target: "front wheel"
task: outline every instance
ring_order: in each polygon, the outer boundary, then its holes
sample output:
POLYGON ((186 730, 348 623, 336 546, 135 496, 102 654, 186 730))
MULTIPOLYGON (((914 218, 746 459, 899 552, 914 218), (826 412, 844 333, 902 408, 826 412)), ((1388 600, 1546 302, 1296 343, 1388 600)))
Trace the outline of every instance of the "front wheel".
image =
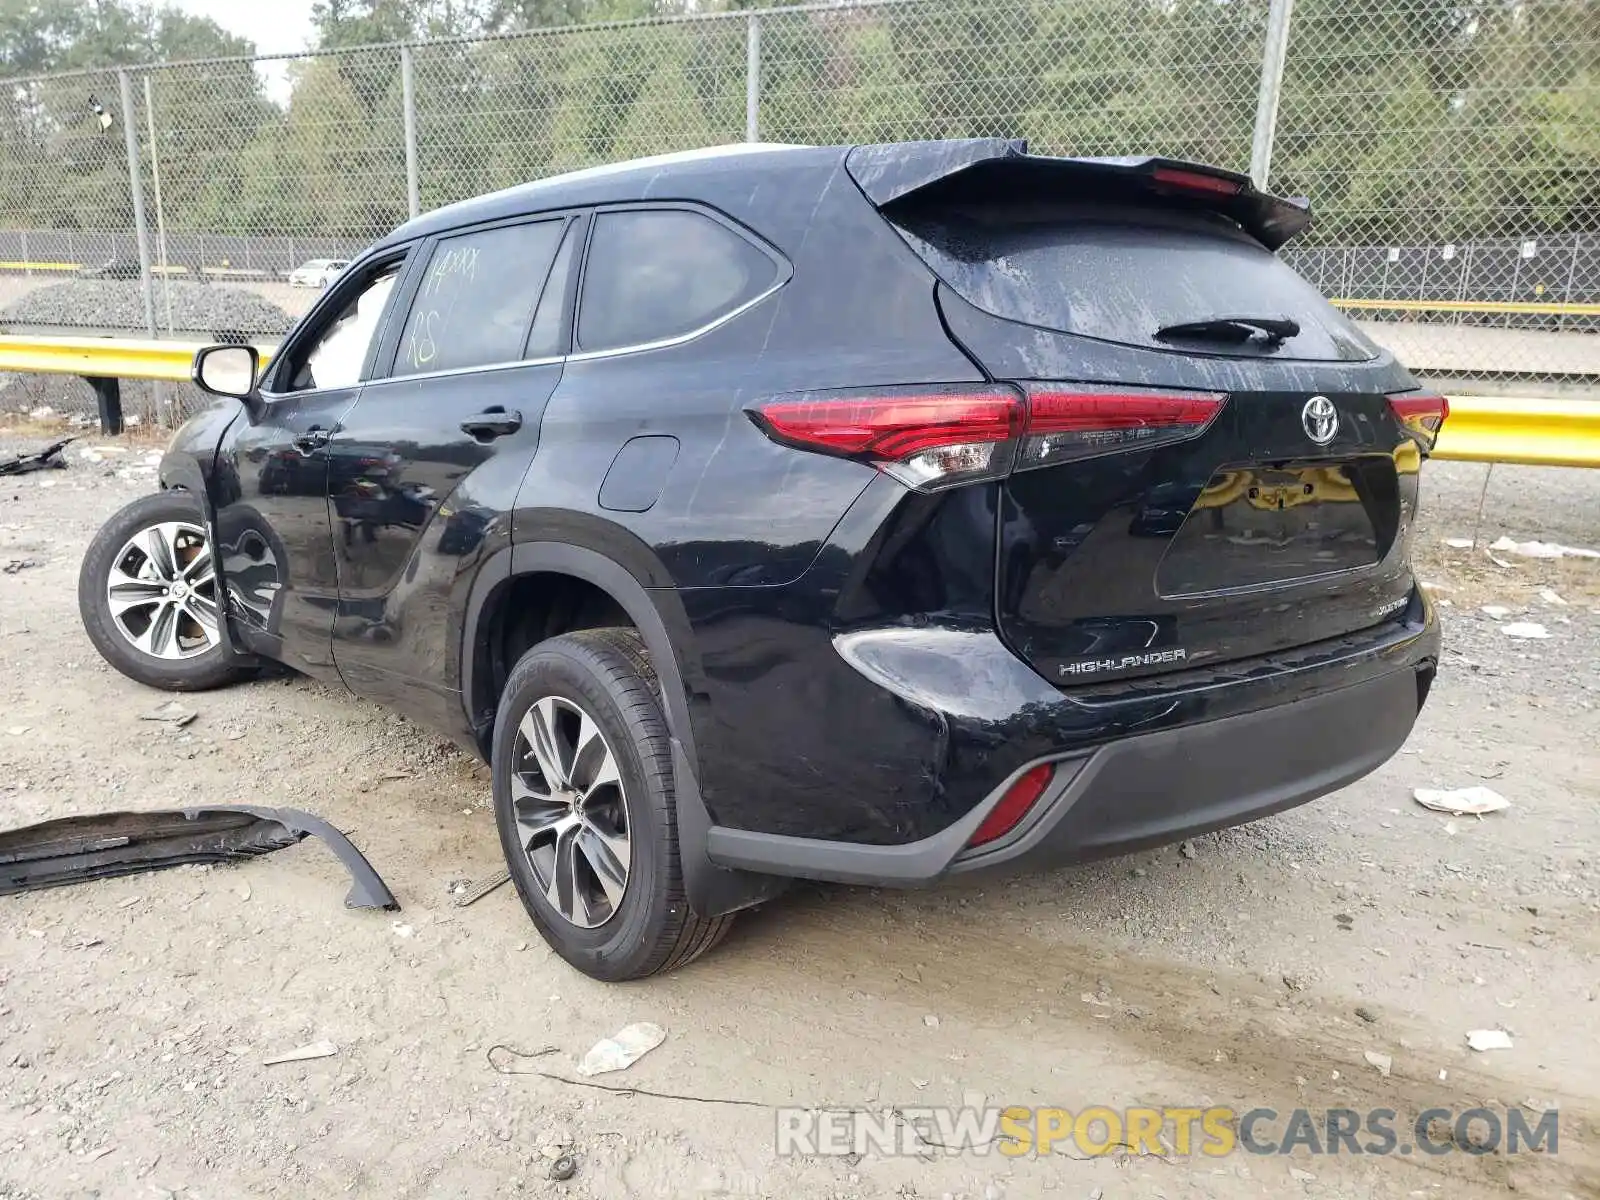
POLYGON ((204 690, 232 682, 245 674, 224 648, 220 632, 221 600, 212 549, 198 501, 184 492, 169 491, 137 499, 110 518, 92 540, 80 569, 78 596, 81 619, 90 638, 104 659, 122 674, 153 687, 177 691, 204 690))
POLYGON ((684 965, 715 945, 731 925, 732 916, 704 919, 691 912, 685 897, 677 833, 670 744, 658 696, 658 683, 642 641, 632 629, 606 628, 568 634, 534 646, 513 669, 499 704, 492 754, 493 788, 497 825, 513 881, 529 915, 551 947, 578 970, 604 982, 635 979, 684 965))

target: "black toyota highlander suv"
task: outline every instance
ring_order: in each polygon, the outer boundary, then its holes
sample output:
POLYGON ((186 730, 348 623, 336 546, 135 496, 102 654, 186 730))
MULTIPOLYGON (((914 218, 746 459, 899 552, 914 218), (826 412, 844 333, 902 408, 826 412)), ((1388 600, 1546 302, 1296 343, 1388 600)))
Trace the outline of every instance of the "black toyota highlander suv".
POLYGON ((1408 563, 1420 468, 1448 410, 1274 254, 1310 222, 1307 204, 1260 193, 1241 175, 1170 160, 1037 157, 1016 141, 971 140, 861 147, 734 146, 581 171, 448 207, 404 225, 354 262, 263 367, 251 347, 216 346, 197 355, 194 381, 223 400, 182 428, 161 465, 161 490, 111 518, 84 559, 79 600, 89 635, 114 667, 157 688, 204 688, 241 677, 265 658, 398 709, 489 759, 498 829, 521 901, 557 952, 595 978, 626 980, 685 963, 715 943, 737 910, 777 894, 791 877, 910 886, 976 868, 1082 860, 1245 821, 1323 795, 1373 770, 1403 744, 1428 693, 1439 646, 1436 618, 1408 563))

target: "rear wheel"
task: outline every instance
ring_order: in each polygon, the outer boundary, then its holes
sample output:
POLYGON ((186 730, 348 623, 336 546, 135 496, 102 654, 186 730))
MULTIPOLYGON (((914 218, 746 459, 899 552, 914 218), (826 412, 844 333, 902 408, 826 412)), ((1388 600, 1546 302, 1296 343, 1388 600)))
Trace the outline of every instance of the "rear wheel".
POLYGON ((247 673, 235 663, 223 645, 220 632, 221 601, 211 544, 198 501, 185 493, 172 491, 144 497, 124 507, 104 524, 91 543, 80 569, 78 594, 81 619, 94 645, 110 665, 136 681, 167 690, 203 690, 232 682, 247 673))
POLYGON ((510 873, 527 911, 549 944, 576 969, 605 982, 634 979, 684 965, 717 943, 731 924, 731 916, 703 920, 690 911, 684 892, 677 835, 670 748, 653 669, 641 640, 633 630, 609 628, 578 632, 544 642, 529 651, 512 672, 500 701, 492 757, 496 818, 510 873))

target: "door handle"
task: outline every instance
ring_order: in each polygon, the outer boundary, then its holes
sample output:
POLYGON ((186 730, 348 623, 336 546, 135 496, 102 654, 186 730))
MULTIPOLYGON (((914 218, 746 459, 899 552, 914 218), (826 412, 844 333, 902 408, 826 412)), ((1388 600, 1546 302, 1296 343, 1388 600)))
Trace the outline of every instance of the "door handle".
POLYGON ((517 410, 508 411, 498 407, 494 407, 461 422, 460 427, 462 431, 482 441, 487 441, 517 432, 522 427, 522 416, 517 410))
POLYGON ((318 425, 312 425, 293 441, 294 446, 303 453, 308 454, 324 447, 329 443, 335 431, 318 425))

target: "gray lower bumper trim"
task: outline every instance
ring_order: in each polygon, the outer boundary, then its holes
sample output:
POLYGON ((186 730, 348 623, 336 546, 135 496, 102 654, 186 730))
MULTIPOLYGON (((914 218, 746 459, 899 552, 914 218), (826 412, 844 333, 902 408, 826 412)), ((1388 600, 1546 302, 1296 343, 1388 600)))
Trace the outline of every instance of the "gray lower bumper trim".
POLYGON ((1018 828, 999 841, 963 855, 968 840, 1014 780, 1037 763, 1029 763, 997 787, 981 805, 935 836, 903 845, 867 845, 712 827, 707 833, 708 856, 719 865, 780 875, 886 886, 913 886, 932 882, 948 872, 979 869, 1024 859, 1044 863, 1079 861, 1164 843, 1265 816, 1325 795, 1371 772, 1400 749, 1415 721, 1420 703, 1416 670, 1404 669, 1343 689, 1254 712, 1128 738, 1096 749, 1087 757, 1062 760, 1054 781, 1018 828))

